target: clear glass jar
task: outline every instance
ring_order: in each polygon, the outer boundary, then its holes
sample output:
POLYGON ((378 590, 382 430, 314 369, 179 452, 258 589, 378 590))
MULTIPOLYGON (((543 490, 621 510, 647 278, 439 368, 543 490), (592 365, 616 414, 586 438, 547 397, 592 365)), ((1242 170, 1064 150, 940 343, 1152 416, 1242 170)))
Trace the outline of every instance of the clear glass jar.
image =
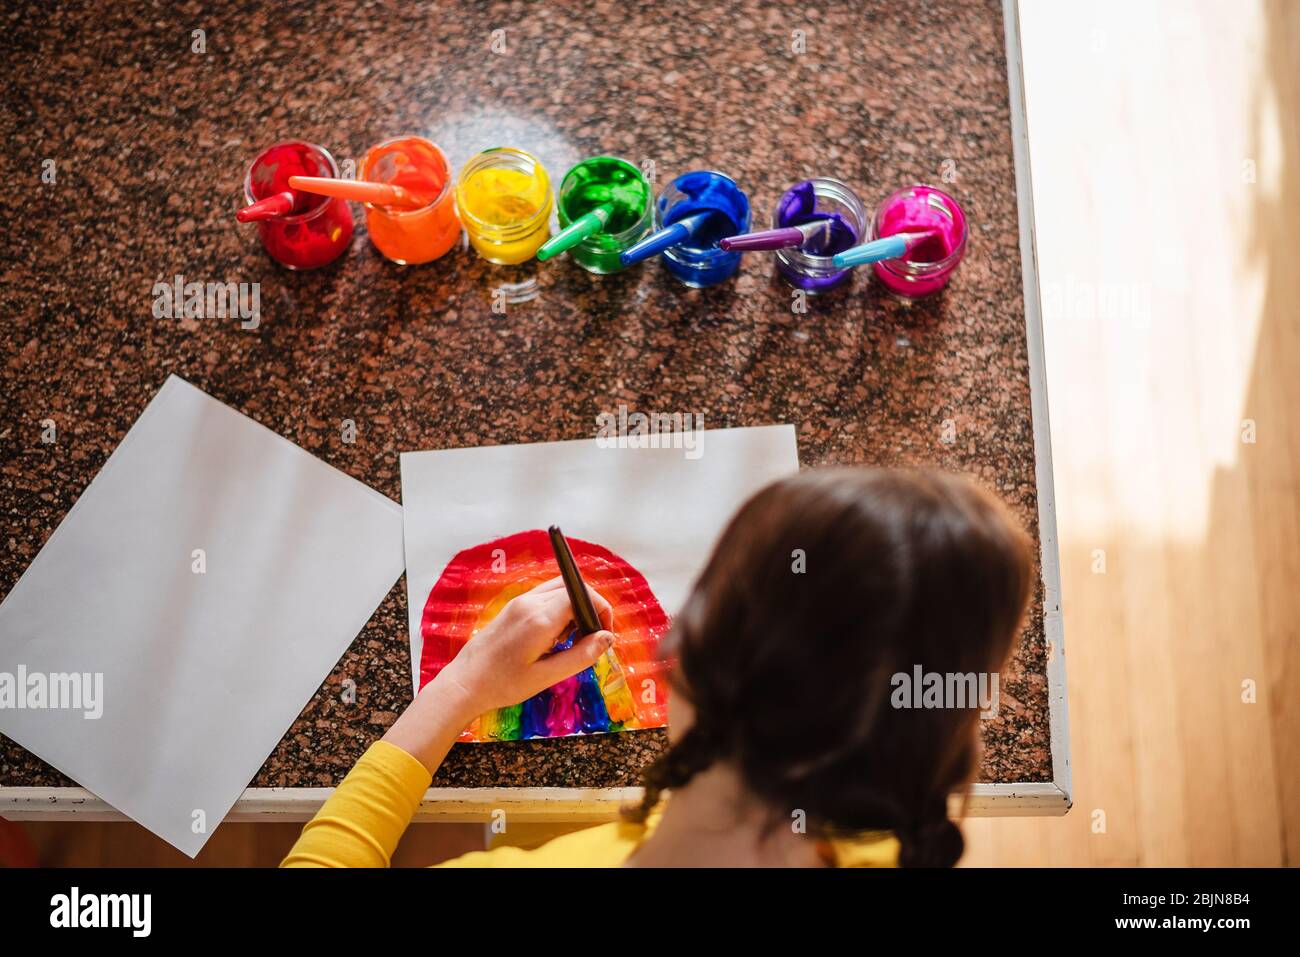
POLYGON ((607 183, 612 176, 623 181, 625 191, 630 183, 639 187, 642 201, 636 209, 615 211, 611 225, 621 220, 627 223, 618 232, 612 232, 602 229, 567 251, 572 259, 588 271, 599 274, 610 274, 624 269, 618 256, 649 231, 653 220, 653 199, 650 185, 639 169, 625 159, 600 156, 582 161, 569 170, 561 184, 557 206, 559 225, 563 229, 598 205, 590 197, 591 186, 607 183))
MULTIPOLYGON (((849 278, 851 270, 834 267, 832 255, 813 255, 795 248, 777 250, 775 254, 779 273, 792 285, 815 295, 836 287, 849 278)), ((861 242, 868 229, 868 213, 862 201, 846 183, 830 178, 812 178, 817 212, 840 214, 846 225, 856 235, 855 245, 861 242)), ((781 201, 772 214, 772 228, 781 228, 793 224, 780 222, 781 201)))
MULTIPOLYGON (((317 268, 332 262, 345 252, 351 243, 354 227, 353 217, 346 201, 337 198, 311 196, 311 207, 300 213, 275 217, 257 222, 259 236, 268 255, 288 269, 301 270, 317 268)), ((250 165, 244 180, 245 206, 289 189, 288 178, 294 174, 338 178, 340 169, 327 149, 315 144, 297 140, 278 143, 261 152, 250 165)))
POLYGON ((873 270, 877 278, 893 293, 906 299, 916 299, 931 295, 944 288, 964 256, 968 235, 966 215, 959 203, 945 192, 922 184, 899 189, 882 202, 873 219, 871 239, 875 239, 907 232, 934 230, 937 236, 916 247, 907 257, 873 263, 873 270))
POLYGON ((497 264, 515 265, 530 260, 549 236, 549 221, 554 202, 549 176, 539 160, 524 151, 506 146, 483 151, 469 160, 460 171, 456 187, 456 205, 469 242, 482 258, 497 264))
MULTIPOLYGON (((698 199, 694 193, 683 190, 680 185, 707 187, 720 193, 725 205, 738 212, 737 228, 730 235, 749 232, 751 220, 750 204, 747 196, 729 176, 713 171, 697 171, 680 176, 667 186, 657 199, 654 209, 654 232, 669 226, 668 217, 677 206, 698 199), (707 183, 696 184, 682 181, 707 179, 707 183)), ((723 250, 710 240, 705 248, 688 242, 665 249, 662 255, 665 266, 673 276, 686 285, 696 288, 705 288, 724 281, 734 275, 740 264, 742 252, 723 250)), ((721 219, 731 218, 729 214, 722 214, 721 219)))
POLYGON ((365 203, 367 228, 372 243, 385 257, 401 265, 426 263, 442 256, 454 245, 461 231, 453 197, 450 169, 445 156, 436 144, 417 136, 409 136, 385 141, 374 146, 364 155, 358 178, 374 182, 389 182, 393 175, 385 169, 397 162, 423 167, 434 177, 442 179, 442 187, 437 196, 425 206, 414 209, 399 209, 365 203))

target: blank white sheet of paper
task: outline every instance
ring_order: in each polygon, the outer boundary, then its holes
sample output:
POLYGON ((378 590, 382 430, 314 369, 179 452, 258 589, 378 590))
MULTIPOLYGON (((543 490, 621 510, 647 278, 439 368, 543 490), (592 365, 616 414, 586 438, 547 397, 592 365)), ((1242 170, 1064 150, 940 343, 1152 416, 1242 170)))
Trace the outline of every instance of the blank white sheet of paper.
POLYGON ((560 524, 565 534, 606 547, 641 572, 667 614, 676 615, 721 533, 739 506, 764 485, 798 471, 796 436, 792 425, 699 431, 698 457, 681 447, 637 448, 602 447, 596 439, 402 453, 401 470, 413 684, 418 687, 423 640, 420 631, 423 609, 445 566, 460 551, 511 534, 560 524))
POLYGON ((0 707, 0 731, 191 857, 200 849, 397 580, 403 569, 401 509, 399 505, 173 375, 152 400, 0 606, 0 673, 27 675, 25 707, 0 707), (102 714, 96 719, 81 707, 33 707, 32 676, 67 675, 102 677, 102 714))

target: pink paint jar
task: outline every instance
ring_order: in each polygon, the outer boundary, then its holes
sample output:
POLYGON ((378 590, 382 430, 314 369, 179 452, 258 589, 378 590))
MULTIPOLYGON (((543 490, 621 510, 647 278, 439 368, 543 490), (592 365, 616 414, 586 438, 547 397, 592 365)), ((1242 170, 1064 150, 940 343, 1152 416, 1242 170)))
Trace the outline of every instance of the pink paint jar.
MULTIPOLYGON (((348 248, 353 235, 354 221, 346 201, 293 190, 295 197, 294 209, 288 214, 258 222, 259 236, 266 251, 275 260, 289 269, 303 270, 321 267, 335 260, 348 248)), ((287 141, 273 145, 258 155, 250 166, 244 181, 245 204, 251 204, 289 189, 289 176, 298 175, 338 178, 339 170, 330 153, 322 147, 303 141, 287 141)))
POLYGON ((872 264, 875 275, 891 291, 904 298, 915 299, 931 295, 943 289, 964 256, 967 243, 967 221, 961 206, 948 194, 927 185, 915 185, 898 190, 881 203, 872 222, 872 240, 907 232, 934 230, 936 235, 915 245, 904 258, 883 261, 872 264))

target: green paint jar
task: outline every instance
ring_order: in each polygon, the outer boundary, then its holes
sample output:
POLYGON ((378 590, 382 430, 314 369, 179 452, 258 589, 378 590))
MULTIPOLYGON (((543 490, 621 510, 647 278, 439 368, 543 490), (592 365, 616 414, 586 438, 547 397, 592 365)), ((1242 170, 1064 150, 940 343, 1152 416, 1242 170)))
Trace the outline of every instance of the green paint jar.
POLYGON ((568 171, 560 186, 557 213, 561 229, 568 227, 573 221, 601 206, 609 206, 610 212, 604 227, 568 251, 573 260, 589 271, 599 274, 615 273, 623 268, 618 255, 644 236, 652 226, 653 214, 652 189, 649 182, 636 166, 622 158, 599 156, 582 161, 568 171))

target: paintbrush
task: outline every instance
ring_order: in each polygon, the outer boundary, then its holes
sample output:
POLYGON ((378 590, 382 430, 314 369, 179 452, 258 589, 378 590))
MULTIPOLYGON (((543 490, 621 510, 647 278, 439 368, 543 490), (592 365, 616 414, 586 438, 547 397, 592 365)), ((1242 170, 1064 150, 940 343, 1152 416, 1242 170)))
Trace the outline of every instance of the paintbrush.
POLYGON ((396 185, 358 180, 347 180, 325 177, 312 177, 295 175, 288 178, 291 188, 311 193, 400 210, 416 209, 428 204, 429 198, 396 185))
POLYGON ((725 251, 762 251, 801 247, 814 238, 822 235, 831 228, 832 220, 827 218, 812 221, 795 226, 771 229, 723 238, 719 242, 719 246, 725 251))
POLYGON ((602 630, 601 623, 566 539, 557 525, 551 525, 548 530, 550 540, 573 611, 579 638, 602 630))
POLYGON ((296 202, 295 194, 289 189, 269 196, 240 209, 236 213, 236 218, 240 223, 258 222, 290 214, 293 210, 296 202))
POLYGON ((535 254, 537 259, 544 262, 577 245, 604 228, 613 211, 612 204, 607 203, 596 207, 577 219, 542 245, 535 254))
POLYGON ((832 263, 836 268, 848 268, 871 263, 901 258, 921 243, 939 235, 938 230, 931 229, 913 232, 900 233, 881 238, 846 250, 833 256, 832 263))
POLYGON ((684 243, 694 235, 713 213, 711 210, 704 210, 684 217, 676 222, 648 236, 634 244, 620 254, 620 265, 627 266, 636 264, 652 257, 671 247, 684 243))
MULTIPOLYGON (((557 525, 551 525, 548 530, 551 542, 574 613, 577 637, 581 638, 603 629, 599 618, 566 539, 557 525)), ((621 701, 625 709, 615 719, 615 710, 610 711, 612 720, 626 721, 635 714, 626 680, 626 676, 611 646, 601 656, 593 668, 608 708, 616 709, 621 701)), ((566 642, 556 648, 569 645, 566 635, 566 642)))

